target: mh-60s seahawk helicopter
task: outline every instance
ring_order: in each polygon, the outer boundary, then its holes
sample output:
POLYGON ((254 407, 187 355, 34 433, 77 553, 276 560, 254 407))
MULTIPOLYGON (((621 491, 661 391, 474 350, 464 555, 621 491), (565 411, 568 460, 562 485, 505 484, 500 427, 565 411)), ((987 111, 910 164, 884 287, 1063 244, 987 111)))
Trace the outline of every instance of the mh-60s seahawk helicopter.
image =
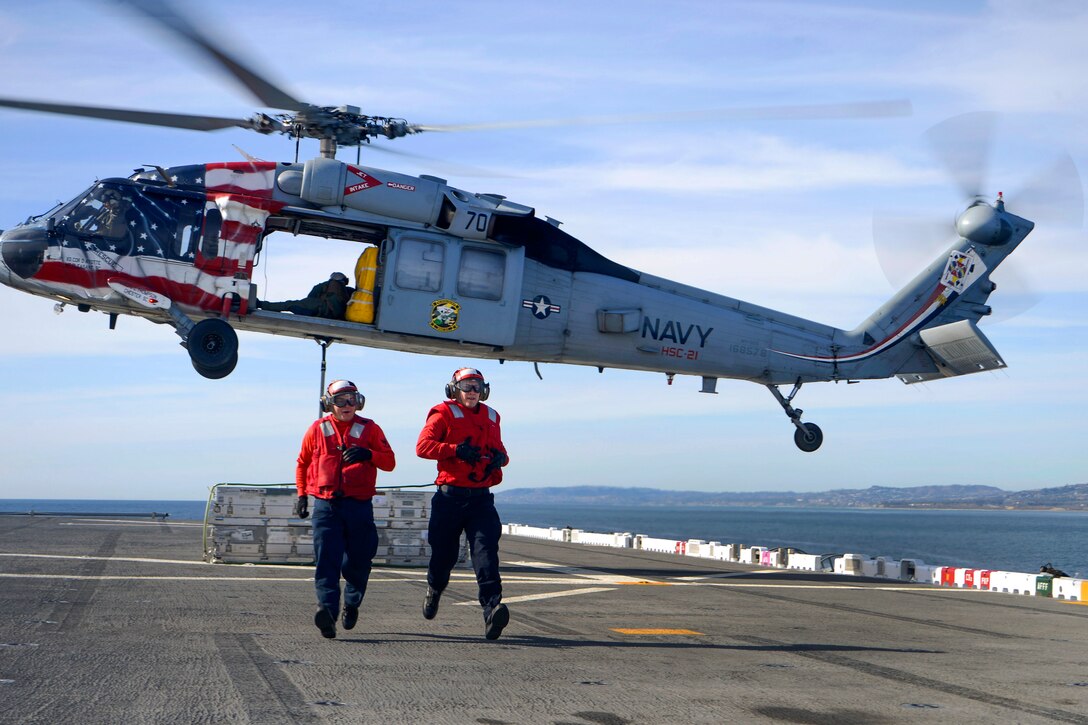
MULTIPOLYGON (((236 127, 321 140, 321 156, 301 163, 251 161, 143 168, 128 178, 103 179, 75 198, 0 235, 0 282, 13 288, 109 315, 111 329, 121 313, 172 325, 200 375, 220 379, 234 370, 238 357, 237 329, 329 341, 423 353, 633 369, 702 377, 702 392, 714 393, 718 378, 745 379, 768 387, 795 428, 794 441, 803 452, 816 451, 824 435, 791 404, 804 382, 898 378, 909 383, 1002 368, 1005 363, 977 326, 995 285, 989 276, 1031 231, 1034 224, 1007 211, 1000 197, 992 204, 977 199, 954 222, 958 240, 888 301, 851 330, 840 329, 637 271, 608 259, 526 206, 494 194, 469 193, 432 176, 413 176, 337 160, 336 147, 454 127, 409 124, 406 120, 366 115, 352 107, 318 107, 299 101, 233 58, 165 5, 129 2, 208 54, 244 83, 266 106, 290 112, 242 120, 0 99, 7 107, 200 130, 236 127), (362 246, 353 305, 345 321, 258 310, 253 273, 264 238, 277 231, 335 239, 362 246)), ((860 105, 846 114, 886 113, 860 105)))

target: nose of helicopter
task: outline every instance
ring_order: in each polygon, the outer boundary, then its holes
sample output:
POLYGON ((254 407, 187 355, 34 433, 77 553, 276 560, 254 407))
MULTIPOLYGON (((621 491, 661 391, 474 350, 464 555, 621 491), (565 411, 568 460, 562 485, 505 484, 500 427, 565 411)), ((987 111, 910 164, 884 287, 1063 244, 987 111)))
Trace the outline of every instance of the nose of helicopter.
POLYGON ((0 283, 10 285, 17 282, 17 278, 30 279, 41 268, 47 246, 47 242, 43 235, 33 230, 24 230, 16 229, 0 234, 0 283))

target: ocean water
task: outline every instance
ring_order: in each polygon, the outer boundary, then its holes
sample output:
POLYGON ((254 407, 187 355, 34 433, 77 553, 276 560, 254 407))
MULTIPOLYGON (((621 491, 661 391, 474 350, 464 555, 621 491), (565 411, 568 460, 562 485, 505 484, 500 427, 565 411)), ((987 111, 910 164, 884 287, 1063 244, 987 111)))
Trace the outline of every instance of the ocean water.
MULTIPOLYGON (((930 564, 1034 572, 1047 562, 1070 574, 1088 575, 1088 512, 861 509, 758 507, 639 507, 633 506, 504 504, 500 495, 497 502, 503 522, 557 528, 568 526, 594 532, 626 532, 670 539, 696 539, 772 547, 789 546, 811 553, 855 553, 864 555, 920 559, 930 564)), ((205 513, 205 501, 91 500, 62 500, 0 499, 0 512, 87 514, 168 514, 168 520, 202 521, 205 513)))

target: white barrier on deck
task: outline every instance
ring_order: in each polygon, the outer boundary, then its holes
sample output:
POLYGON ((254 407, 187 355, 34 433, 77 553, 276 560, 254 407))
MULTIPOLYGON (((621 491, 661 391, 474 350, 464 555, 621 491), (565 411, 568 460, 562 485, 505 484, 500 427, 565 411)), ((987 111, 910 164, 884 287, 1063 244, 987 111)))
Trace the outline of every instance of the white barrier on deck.
POLYGON ((805 571, 830 571, 839 575, 872 577, 958 588, 966 588, 1021 595, 1046 597, 1074 601, 1088 601, 1088 580, 1068 577, 1054 578, 1046 575, 971 568, 930 565, 919 559, 894 560, 884 556, 873 558, 855 552, 840 555, 810 554, 789 549, 692 539, 684 541, 626 533, 599 533, 570 528, 536 527, 517 524, 503 524, 504 534, 586 545, 636 549, 653 552, 733 562, 749 565, 805 571))
POLYGON ((795 570, 818 571, 822 570, 821 563, 822 555, 817 555, 796 553, 792 553, 789 557, 787 568, 795 570))
POLYGON ((1088 580, 1069 578, 1058 578, 1054 580, 1054 590, 1053 597, 1059 599, 1074 601, 1088 601, 1088 580))
POLYGON ((618 548, 631 548, 631 534, 627 533, 614 533, 608 534, 588 532, 577 529, 571 529, 571 542, 589 545, 604 546, 618 548))

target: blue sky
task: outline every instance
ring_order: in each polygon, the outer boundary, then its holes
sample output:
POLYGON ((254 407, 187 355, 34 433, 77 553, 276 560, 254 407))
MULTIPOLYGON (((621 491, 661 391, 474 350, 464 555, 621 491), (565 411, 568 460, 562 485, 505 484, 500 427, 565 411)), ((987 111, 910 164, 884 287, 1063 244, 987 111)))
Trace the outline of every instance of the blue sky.
MULTIPOLYGON (((966 203, 928 151, 924 132, 947 118, 978 110, 1001 114, 986 195, 1004 190, 1010 210, 1018 213, 1017 196, 1063 152, 1086 174, 1088 11, 1081 3, 642 2, 450 3, 264 2, 256 15, 247 3, 192 1, 185 14, 299 99, 436 124, 693 111, 730 107, 910 99, 915 112, 906 118, 824 121, 699 121, 528 128, 417 136, 385 147, 412 155, 370 152, 363 163, 397 171, 436 174, 469 191, 499 193, 562 221, 565 230, 627 266, 841 327, 852 328, 893 293, 872 243, 874 213, 950 222, 966 203)), ((749 383, 719 380, 717 396, 699 394, 699 379, 588 368, 529 364, 432 357, 333 345, 328 374, 359 382, 400 459, 380 485, 432 482, 433 464, 414 458, 415 437, 454 367, 475 363, 489 375, 512 461, 504 488, 593 484, 721 491, 798 490, 961 483, 1032 489, 1088 481, 1082 437, 1088 350, 1088 257, 1083 224, 1044 223, 1061 215, 1042 207, 1038 227, 999 273, 991 305, 1002 314, 1005 270, 1014 264, 1042 300, 1027 311, 983 328, 1010 367, 1002 371, 907 387, 897 381, 806 385, 795 402, 825 431, 825 445, 814 455, 795 450, 789 423, 766 389, 749 383)), ((242 333, 239 367, 224 381, 199 378, 170 328, 127 317, 109 332, 104 314, 54 313, 52 302, 0 287, 0 437, 4 461, 0 497, 200 499, 214 482, 290 482, 302 432, 316 413, 321 350, 313 342, 242 333)), ((261 108, 233 80, 113 2, 43 2, 0 9, 0 96, 243 118, 261 108)), ((268 161, 293 159, 293 141, 236 130, 209 134, 0 110, 0 227, 7 228, 80 192, 97 178, 126 175, 141 164, 175 165, 239 159, 235 146, 268 161)), ((279 234, 270 239, 255 277, 264 298, 298 297, 335 268, 351 273, 355 246, 279 234)), ((900 276, 919 270, 943 247, 944 238, 924 238, 900 276)), ((318 154, 312 142, 303 144, 302 158, 318 154)))

